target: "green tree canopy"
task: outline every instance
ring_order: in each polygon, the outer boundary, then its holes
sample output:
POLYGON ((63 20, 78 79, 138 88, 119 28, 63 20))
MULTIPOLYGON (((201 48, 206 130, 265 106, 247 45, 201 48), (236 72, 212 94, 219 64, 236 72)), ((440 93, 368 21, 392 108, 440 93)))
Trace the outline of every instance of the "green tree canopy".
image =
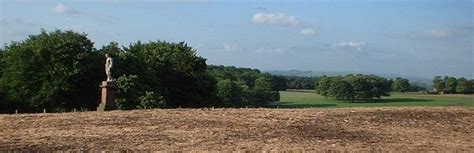
POLYGON ((319 78, 318 83, 317 81, 315 86, 316 90, 316 93, 320 94, 322 96, 327 97, 329 96, 328 92, 331 85, 331 78, 329 77, 324 76, 319 78))
POLYGON ((271 102, 278 101, 280 97, 278 91, 273 90, 274 88, 272 84, 271 83, 271 79, 267 77, 261 77, 255 80, 255 88, 254 86, 253 91, 255 94, 255 100, 256 104, 254 104, 258 107, 262 107, 267 105, 271 102))
POLYGON ((451 94, 456 93, 457 79, 454 77, 447 77, 449 78, 445 80, 445 93, 451 94))
POLYGON ((461 78, 458 79, 456 90, 457 93, 466 94, 473 93, 474 91, 474 87, 473 89, 474 85, 473 82, 461 77, 461 78))
POLYGON ((76 108, 82 107, 87 108, 92 108, 96 107, 98 96, 98 80, 104 77, 102 66, 102 58, 95 50, 92 43, 85 34, 76 33, 71 31, 58 31, 48 32, 43 31, 37 35, 31 35, 24 41, 11 43, 4 48, 4 71, 1 78, 0 88, 6 93, 9 104, 8 108, 37 111, 44 109, 53 110, 58 110, 76 108))
POLYGON ((316 88, 317 93, 323 96, 328 97, 333 97, 337 99, 350 100, 353 102, 356 101, 369 101, 375 98, 379 99, 383 96, 389 96, 391 82, 384 78, 378 76, 372 75, 348 75, 344 77, 339 76, 331 77, 324 76, 318 79, 317 83, 316 88))
POLYGON ((229 79, 219 81, 216 85, 216 95, 223 103, 223 105, 228 106, 234 106, 239 105, 242 100, 242 91, 243 89, 235 83, 229 79))
MULTIPOLYGON (((111 53, 111 55, 116 56, 116 69, 114 73, 118 76, 127 76, 131 75, 138 76, 136 82, 141 88, 138 96, 145 96, 146 92, 150 92, 148 97, 163 97, 167 107, 201 107, 211 105, 215 83, 214 79, 206 74, 206 59, 196 55, 195 51, 184 42, 178 43, 172 43, 164 41, 153 41, 146 43, 139 42, 130 44, 129 46, 119 49, 116 43, 112 43, 106 46, 102 47, 101 51, 111 53)), ((127 101, 130 103, 138 104, 137 102, 127 101)))
POLYGON ((404 93, 405 92, 409 90, 410 84, 408 79, 404 79, 404 78, 397 77, 393 83, 393 90, 396 91, 404 93))
POLYGON ((354 93, 353 89, 351 85, 345 81, 344 81, 342 77, 336 77, 334 78, 333 78, 330 84, 330 86, 328 90, 328 96, 330 97, 334 97, 338 99, 349 100, 354 101, 354 93))
POLYGON ((445 88, 445 84, 443 78, 442 80, 441 76, 435 76, 433 80, 433 87, 436 92, 440 93, 444 92, 445 88))

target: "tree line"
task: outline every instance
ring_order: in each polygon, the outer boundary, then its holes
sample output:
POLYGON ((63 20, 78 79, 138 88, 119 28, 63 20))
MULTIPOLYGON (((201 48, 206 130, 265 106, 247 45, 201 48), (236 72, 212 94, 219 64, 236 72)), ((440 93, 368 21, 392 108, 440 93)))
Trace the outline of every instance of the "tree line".
MULTIPOLYGON (((279 78, 279 80, 286 82, 284 83, 279 83, 282 84, 286 84, 283 89, 299 89, 310 90, 314 90, 318 83, 318 82, 321 77, 311 77, 291 76, 274 76, 279 78)), ((419 82, 411 82, 407 79, 402 78, 398 77, 399 78, 392 79, 388 78, 387 80, 392 88, 391 87, 391 91, 406 92, 417 92, 425 90, 427 85, 424 84, 419 82), (396 85, 394 87, 393 82, 396 81, 396 85)), ((328 76, 323 76, 326 77, 328 76)))
POLYGON ((18 42, 13 42, 0 49, 0 110, 11 111, 17 109, 26 112, 38 112, 44 109, 57 112, 80 108, 93 110, 98 106, 99 88, 99 83, 105 79, 104 68, 104 54, 108 52, 114 59, 113 75, 116 79, 117 93, 116 105, 120 109, 151 108, 200 107, 237 107, 241 106, 256 107, 264 106, 271 102, 279 100, 278 90, 283 87, 278 84, 278 77, 263 73, 255 69, 250 69, 207 65, 205 58, 196 55, 196 51, 184 42, 176 43, 164 41, 137 42, 120 47, 115 41, 96 50, 93 42, 83 33, 56 30, 51 32, 42 31, 39 35, 30 35, 25 40, 18 42))
POLYGON ((249 106, 253 106, 262 107, 267 105, 268 103, 279 100, 280 96, 278 91, 282 89, 278 85, 279 82, 278 77, 271 75, 267 73, 261 73, 258 69, 241 68, 237 68, 233 66, 214 66, 210 65, 207 70, 210 75, 215 76, 217 82, 216 87, 216 95, 221 101, 223 106, 238 107, 249 106))
POLYGON ((469 94, 474 93, 474 79, 468 80, 462 77, 458 78, 447 76, 442 77, 440 76, 435 76, 433 80, 433 88, 434 92, 441 94, 457 94, 455 93, 464 94, 469 94))
POLYGON ((316 81, 317 83, 318 77, 310 77, 292 76, 282 76, 286 81, 287 82, 286 85, 287 89, 301 89, 312 90, 316 87, 315 86, 316 81))
POLYGON ((375 98, 379 99, 383 96, 389 96, 389 92, 391 91, 391 82, 385 78, 373 75, 362 75, 361 74, 357 75, 337 76, 331 77, 323 76, 318 79, 315 90, 319 94, 325 97, 331 97, 342 100, 348 100, 352 102, 359 101, 370 101, 375 98))

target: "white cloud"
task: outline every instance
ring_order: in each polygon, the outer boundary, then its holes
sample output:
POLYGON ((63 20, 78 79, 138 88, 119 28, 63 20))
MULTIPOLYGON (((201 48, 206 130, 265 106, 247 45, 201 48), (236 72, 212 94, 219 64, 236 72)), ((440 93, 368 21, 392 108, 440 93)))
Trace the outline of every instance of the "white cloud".
POLYGON ((239 44, 234 44, 236 43, 232 44, 224 44, 224 46, 223 46, 225 51, 238 51, 242 49, 239 44))
POLYGON ((279 48, 270 48, 263 47, 256 49, 255 52, 260 53, 272 53, 283 54, 285 51, 283 49, 279 48))
POLYGON ((300 34, 305 35, 312 36, 317 35, 317 33, 314 29, 310 28, 306 28, 301 30, 300 29, 300 34))
POLYGON ((368 46, 367 45, 365 42, 357 41, 351 41, 347 42, 340 42, 334 45, 337 47, 344 48, 342 49, 355 50, 360 50, 368 46))
POLYGON ((62 4, 57 4, 52 10, 57 13, 64 14, 77 14, 80 12, 72 8, 66 6, 62 4))
MULTIPOLYGON (((312 36, 318 35, 318 33, 317 29, 311 28, 309 27, 299 20, 294 16, 288 15, 284 13, 278 12, 273 13, 267 12, 261 12, 254 14, 251 19, 252 24, 259 25, 275 26, 279 26, 290 27, 299 29, 299 33, 303 35, 312 36)), ((265 11, 267 11, 266 8, 265 11)))
POLYGON ((432 30, 426 33, 427 38, 428 37, 433 38, 444 38, 450 36, 450 32, 438 30, 432 30))
POLYGON ((271 25, 282 26, 298 26, 301 24, 295 16, 290 16, 283 13, 257 13, 253 15, 252 20, 251 20, 253 24, 271 25))

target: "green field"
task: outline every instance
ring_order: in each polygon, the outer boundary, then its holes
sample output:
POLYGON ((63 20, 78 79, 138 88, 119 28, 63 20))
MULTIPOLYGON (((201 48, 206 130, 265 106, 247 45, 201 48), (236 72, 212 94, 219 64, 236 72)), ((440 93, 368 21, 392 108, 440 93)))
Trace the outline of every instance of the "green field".
POLYGON ((459 106, 474 107, 474 95, 458 95, 460 94, 452 95, 433 95, 417 93, 391 93, 391 96, 387 97, 383 97, 382 99, 371 102, 357 102, 353 103, 348 101, 343 101, 330 98, 326 98, 315 93, 311 91, 298 92, 292 91, 280 91, 280 101, 272 104, 271 107, 288 108, 304 108, 319 107, 324 108, 329 107, 376 107, 399 106, 459 106))

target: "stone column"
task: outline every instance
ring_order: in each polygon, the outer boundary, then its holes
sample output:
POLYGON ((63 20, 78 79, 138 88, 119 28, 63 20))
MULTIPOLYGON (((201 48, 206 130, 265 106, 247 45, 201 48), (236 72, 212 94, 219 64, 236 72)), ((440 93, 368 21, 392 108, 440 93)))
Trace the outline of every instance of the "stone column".
POLYGON ((97 111, 101 111, 112 110, 116 109, 115 102, 115 82, 113 81, 102 81, 102 83, 99 87, 101 88, 101 94, 100 103, 98 107, 97 106, 97 111))

